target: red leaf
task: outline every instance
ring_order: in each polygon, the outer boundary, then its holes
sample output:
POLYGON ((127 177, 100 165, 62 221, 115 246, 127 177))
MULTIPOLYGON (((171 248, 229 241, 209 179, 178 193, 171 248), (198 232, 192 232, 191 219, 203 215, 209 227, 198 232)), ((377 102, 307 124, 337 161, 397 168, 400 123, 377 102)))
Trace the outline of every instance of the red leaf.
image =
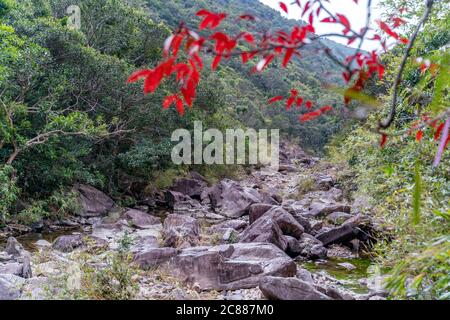
POLYGON ((378 63, 377 70, 379 77, 379 79, 382 80, 384 74, 384 70, 385 70, 383 65, 379 64, 378 63))
POLYGON ((286 102, 286 110, 289 110, 294 102, 295 102, 295 98, 296 100, 295 96, 292 96, 288 98, 286 102))
POLYGON ((392 19, 393 23, 393 27, 396 28, 406 23, 406 21, 398 17, 395 17, 392 19))
POLYGON ((416 135, 416 141, 420 142, 422 140, 423 136, 423 131, 419 130, 416 135))
POLYGON ((382 134, 380 143, 380 147, 383 148, 385 145, 387 141, 387 136, 386 134, 382 134))
POLYGON ((441 134, 444 127, 444 123, 441 123, 438 127, 434 136, 434 140, 437 141, 439 138, 441 134))
POLYGON ((143 78, 145 78, 149 76, 153 73, 153 70, 147 69, 143 70, 139 70, 132 73, 127 80, 128 83, 132 83, 137 81, 143 78))
POLYGON ((334 18, 330 17, 328 17, 323 19, 319 22, 326 23, 335 23, 337 22, 334 18))
POLYGON ((176 108, 178 112, 181 116, 184 115, 184 108, 183 103, 181 99, 177 99, 176 104, 176 108))
POLYGON ((312 102, 308 100, 309 101, 306 101, 305 105, 307 109, 311 109, 312 107, 312 102))
POLYGON ((306 4, 302 13, 302 17, 303 17, 310 7, 311 4, 309 0, 306 4))
POLYGON ((298 110, 301 106, 303 102, 303 98, 302 97, 298 97, 296 100, 296 106, 298 110))
POLYGON ((248 62, 249 58, 249 54, 246 52, 244 52, 241 54, 242 60, 244 64, 248 62))
POLYGON ((351 27, 350 28, 350 23, 346 16, 345 16, 341 14, 336 14, 336 15, 339 19, 342 24, 347 28, 345 29, 350 29, 351 27))
POLYGON ((213 61, 212 66, 211 65, 212 70, 216 70, 221 60, 222 56, 223 55, 216 55, 216 56, 213 61))
POLYGON ((290 60, 294 52, 294 49, 292 48, 288 48, 287 50, 286 48, 286 53, 285 55, 282 63, 283 67, 286 67, 290 60))
POLYGON ((298 91, 295 89, 291 89, 290 92, 292 96, 297 96, 298 95, 298 91))
POLYGON ((282 10, 286 13, 288 13, 288 9, 285 3, 281 2, 279 2, 279 5, 282 10))
POLYGON ((271 104, 284 99, 283 96, 276 96, 272 98, 267 102, 270 104, 271 104))
POLYGON ((325 106, 324 105, 321 109, 320 107, 320 111, 323 112, 321 113, 333 110, 333 107, 328 105, 325 106))
POLYGON ((169 108, 170 105, 178 99, 178 98, 177 94, 173 94, 175 95, 167 96, 163 101, 163 108, 165 109, 169 108))

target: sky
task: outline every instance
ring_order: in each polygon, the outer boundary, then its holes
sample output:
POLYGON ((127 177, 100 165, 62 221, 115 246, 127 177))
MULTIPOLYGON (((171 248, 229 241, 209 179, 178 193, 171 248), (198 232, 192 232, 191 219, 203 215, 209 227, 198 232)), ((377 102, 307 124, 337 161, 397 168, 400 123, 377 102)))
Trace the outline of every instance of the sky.
MULTIPOLYGON (((344 14, 350 21, 353 29, 359 30, 365 25, 367 0, 359 0, 357 5, 353 0, 330 0, 330 3, 323 3, 331 12, 336 13, 344 14)), ((284 0, 284 3, 289 7, 288 14, 281 10, 279 6, 279 0, 258 0, 263 3, 277 10, 285 17, 293 19, 299 19, 302 11, 297 5, 289 5, 294 1, 290 0, 284 0)), ((342 31, 341 27, 336 28, 336 25, 327 23, 318 23, 314 24, 317 34, 322 34, 337 31, 342 31)), ((381 0, 372 0, 372 5, 373 9, 372 16, 373 20, 380 16, 380 11, 377 7, 381 0)), ((368 51, 379 48, 379 44, 367 40, 363 45, 363 49, 368 51)), ((334 37, 332 40, 347 45, 347 40, 342 38, 334 37)), ((359 44, 355 42, 351 47, 355 47, 359 44)), ((305 4, 305 0, 301 0, 301 4, 305 4)))

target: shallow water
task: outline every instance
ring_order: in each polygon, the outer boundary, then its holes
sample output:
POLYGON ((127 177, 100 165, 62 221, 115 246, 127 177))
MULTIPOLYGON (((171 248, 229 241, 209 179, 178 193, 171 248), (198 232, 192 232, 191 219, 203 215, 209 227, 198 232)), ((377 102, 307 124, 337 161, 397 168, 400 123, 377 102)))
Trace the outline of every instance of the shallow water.
MULTIPOLYGON (((42 233, 29 233, 16 237, 19 243, 27 250, 31 252, 37 251, 38 247, 34 244, 39 240, 45 240, 51 243, 58 237, 64 235, 70 235, 76 233, 80 233, 80 230, 70 229, 72 230, 65 230, 57 231, 42 233)), ((7 239, 2 240, 4 241, 0 240, 0 248, 3 249, 6 243, 7 239)))
POLYGON ((368 287, 360 282, 362 279, 366 279, 372 275, 368 271, 369 267, 372 263, 370 259, 366 258, 330 258, 319 263, 313 261, 305 262, 300 264, 302 267, 313 273, 322 273, 330 276, 338 280, 343 287, 359 294, 363 294, 368 293, 368 287), (337 264, 345 262, 350 263, 357 268, 349 270, 337 264))

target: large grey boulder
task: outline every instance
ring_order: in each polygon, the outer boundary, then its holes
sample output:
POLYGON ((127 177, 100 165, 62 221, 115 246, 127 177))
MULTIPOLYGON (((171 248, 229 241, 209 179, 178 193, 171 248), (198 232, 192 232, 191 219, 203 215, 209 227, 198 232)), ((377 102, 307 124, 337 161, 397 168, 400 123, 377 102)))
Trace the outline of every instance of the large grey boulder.
POLYGON ((152 227, 152 226, 156 224, 161 224, 160 219, 145 212, 134 209, 128 209, 125 213, 125 217, 131 226, 142 229, 147 229, 152 227))
POLYGON ((250 205, 254 203, 262 202, 262 197, 257 190, 250 188, 244 188, 236 182, 228 179, 224 179, 210 189, 208 194, 210 199, 211 205, 215 212, 229 218, 237 218, 247 213, 250 205))
POLYGON ((269 276, 261 279, 259 286, 260 289, 266 298, 273 300, 331 300, 330 297, 320 292, 311 284, 301 280, 297 278, 286 278, 269 276))
POLYGON ((197 244, 199 240, 200 228, 198 221, 194 218, 188 216, 176 214, 170 214, 165 218, 163 225, 163 231, 164 243, 166 247, 184 247, 193 245, 197 244))
POLYGON ((330 202, 315 201, 310 205, 309 210, 305 215, 311 217, 323 217, 330 214, 331 213, 339 211, 340 212, 350 213, 351 208, 350 205, 344 203, 330 202))
POLYGON ((91 186, 82 184, 76 187, 76 188, 79 193, 80 197, 80 201, 82 209, 80 215, 84 217, 96 217, 106 215, 114 206, 114 201, 109 197, 101 191, 91 186))
POLYGON ((177 254, 178 250, 173 248, 152 248, 142 252, 137 253, 134 257, 134 262, 142 269, 146 270, 151 268, 156 267, 168 261, 177 254))
POLYGON ((288 244, 287 252, 290 256, 294 257, 301 256, 307 259, 325 259, 327 256, 327 250, 319 240, 308 234, 304 233, 299 240, 291 237, 284 236, 287 240, 288 244))
POLYGON ((0 300, 14 300, 20 298, 23 286, 26 280, 16 275, 10 274, 0 274, 0 300))
POLYGON ((264 203, 256 203, 249 206, 249 220, 250 224, 257 220, 260 217, 265 213, 271 209, 272 209, 273 205, 264 203))
POLYGON ((281 277, 286 277, 295 276, 296 272, 296 265, 291 258, 278 248, 271 244, 263 243, 238 243, 231 245, 223 245, 212 247, 195 247, 182 250, 180 254, 171 259, 171 268, 175 275, 190 284, 196 283, 203 290, 233 290, 257 287, 262 277, 269 275, 281 277))
POLYGON ((84 245, 84 236, 80 234, 77 234, 73 235, 68 235, 60 236, 56 238, 52 246, 53 249, 63 252, 68 253, 81 246, 84 245))

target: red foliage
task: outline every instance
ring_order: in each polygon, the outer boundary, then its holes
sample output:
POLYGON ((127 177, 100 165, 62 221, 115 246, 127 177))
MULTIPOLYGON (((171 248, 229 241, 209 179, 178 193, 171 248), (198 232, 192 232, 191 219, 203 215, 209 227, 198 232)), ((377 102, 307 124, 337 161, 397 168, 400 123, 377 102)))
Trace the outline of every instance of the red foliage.
MULTIPOLYGON (((256 63, 252 72, 262 72, 272 62, 279 59, 283 67, 287 67, 289 63, 295 56, 300 57, 300 49, 311 42, 315 31, 313 22, 330 23, 343 28, 339 33, 348 38, 349 45, 358 40, 380 41, 381 46, 385 47, 385 41, 381 39, 380 35, 366 36, 366 31, 363 27, 359 32, 352 30, 352 22, 343 14, 333 14, 324 9, 320 1, 306 0, 295 0, 292 4, 301 8, 301 17, 307 15, 309 24, 295 26, 290 30, 276 30, 272 32, 256 33, 246 31, 236 35, 229 34, 224 31, 216 31, 224 19, 228 18, 226 13, 212 12, 205 9, 199 10, 196 14, 200 19, 198 26, 198 30, 208 29, 208 35, 202 35, 182 23, 176 32, 166 39, 163 46, 163 60, 152 69, 147 69, 134 72, 129 78, 128 82, 135 82, 144 78, 144 94, 152 93, 159 87, 163 80, 174 76, 179 87, 178 92, 171 94, 163 100, 163 108, 168 108, 174 104, 180 115, 184 113, 184 104, 191 108, 195 100, 197 87, 201 79, 201 73, 204 68, 204 55, 209 53, 213 56, 211 69, 216 70, 222 62, 236 56, 240 58, 244 64, 255 58, 256 63), (316 19, 320 16, 321 20, 316 19), (322 17, 325 11, 326 15, 322 17)), ((346 58, 342 63, 344 69, 342 76, 348 86, 344 96, 344 103, 349 103, 353 94, 362 91, 367 80, 375 74, 382 80, 384 73, 384 69, 376 51, 368 53, 358 50, 355 54, 346 58)), ((406 44, 407 39, 401 38, 393 29, 407 23, 401 18, 395 17, 391 19, 392 28, 385 22, 377 21, 381 30, 390 36, 406 44)), ((303 107, 304 97, 299 97, 297 91, 291 89, 291 95, 286 98, 286 110, 295 105, 297 109, 303 107)), ((331 110, 331 106, 325 106, 317 110, 313 110, 301 116, 301 121, 311 120, 325 112, 331 110)), ((235 18, 237 22, 245 20, 249 23, 257 20, 254 16, 244 13, 235 18)), ((280 9, 288 14, 288 7, 285 2, 279 2, 280 9)), ((285 99, 280 95, 269 100, 271 104, 285 99)), ((312 110, 313 102, 308 100, 305 104, 305 109, 312 110)), ((357 4, 358 0, 352 0, 357 4)))

